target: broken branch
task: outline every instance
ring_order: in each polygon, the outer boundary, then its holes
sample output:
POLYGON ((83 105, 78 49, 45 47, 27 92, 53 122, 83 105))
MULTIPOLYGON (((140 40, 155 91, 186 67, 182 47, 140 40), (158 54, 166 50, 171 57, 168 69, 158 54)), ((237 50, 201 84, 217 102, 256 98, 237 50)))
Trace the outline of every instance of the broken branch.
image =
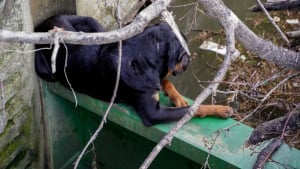
POLYGON ((282 145, 283 141, 280 137, 275 138, 267 147, 266 147, 259 153, 257 157, 257 161, 255 163, 253 167, 253 169, 263 169, 265 165, 265 164, 267 161, 272 155, 273 154, 277 151, 280 146, 282 145))
POLYGON ((287 44, 289 45, 290 44, 288 39, 281 30, 275 22, 273 18, 272 18, 268 12, 264 7, 264 6, 261 2, 260 0, 257 0, 257 4, 258 3, 260 7, 263 11, 267 17, 268 19, 275 28, 282 38, 286 43, 287 44))
POLYGON ((287 131, 294 131, 300 128, 300 106, 299 104, 296 108, 287 115, 270 121, 264 123, 256 127, 249 138, 247 142, 247 145, 254 145, 258 143, 278 136, 282 134, 283 129, 286 128, 287 131), (287 120, 287 124, 285 124, 286 122, 287 120))

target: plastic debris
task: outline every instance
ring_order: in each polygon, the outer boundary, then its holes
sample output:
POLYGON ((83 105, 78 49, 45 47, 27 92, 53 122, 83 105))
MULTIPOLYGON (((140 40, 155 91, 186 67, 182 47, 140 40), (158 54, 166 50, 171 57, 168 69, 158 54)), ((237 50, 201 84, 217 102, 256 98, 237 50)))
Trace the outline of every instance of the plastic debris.
MULTIPOLYGON (((199 48, 205 50, 207 50, 215 52, 221 55, 225 56, 226 52, 226 46, 218 44, 214 42, 210 41, 204 41, 200 46, 199 48)), ((240 57, 240 53, 236 48, 235 51, 233 55, 233 60, 235 60, 239 55, 240 57)), ((243 56, 243 61, 245 58, 245 56, 243 56)))

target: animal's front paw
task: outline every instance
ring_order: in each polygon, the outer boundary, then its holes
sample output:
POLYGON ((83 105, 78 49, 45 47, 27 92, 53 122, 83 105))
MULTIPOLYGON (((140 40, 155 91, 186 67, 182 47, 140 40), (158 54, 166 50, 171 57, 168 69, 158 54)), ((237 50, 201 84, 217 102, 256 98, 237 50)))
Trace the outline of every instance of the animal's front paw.
POLYGON ((217 110, 217 116, 219 117, 226 118, 230 117, 234 115, 234 112, 232 108, 228 106, 220 106, 217 110))
POLYGON ((170 97, 170 99, 175 106, 178 107, 184 107, 189 105, 189 104, 181 95, 177 95, 173 97, 170 97))
POLYGON ((211 116, 215 116, 223 118, 227 118, 232 116, 234 113, 233 109, 232 108, 228 106, 218 105, 201 105, 198 109, 196 113, 195 112, 195 116, 200 117, 211 116))

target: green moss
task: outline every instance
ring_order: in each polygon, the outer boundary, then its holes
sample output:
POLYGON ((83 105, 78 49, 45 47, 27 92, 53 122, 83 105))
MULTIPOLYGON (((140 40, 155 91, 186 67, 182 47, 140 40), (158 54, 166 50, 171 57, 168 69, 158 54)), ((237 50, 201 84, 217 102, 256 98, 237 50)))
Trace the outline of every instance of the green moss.
POLYGON ((8 79, 7 78, 7 82, 8 86, 10 84, 15 84, 17 80, 19 80, 21 76, 21 73, 19 69, 18 71, 17 71, 12 74, 11 73, 8 79))
POLYGON ((33 118, 32 114, 33 114, 32 108, 28 106, 21 109, 23 110, 22 112, 27 114, 27 118, 23 126, 21 131, 23 136, 25 137, 24 139, 29 141, 31 146, 32 140, 29 139, 34 138, 31 136, 35 133, 32 133, 33 129, 32 131, 33 126, 32 123, 33 119, 31 118, 33 118))
POLYGON ((8 78, 4 80, 5 89, 5 93, 8 93, 10 95, 14 93, 16 93, 21 90, 24 86, 22 86, 21 79, 21 75, 20 71, 15 71, 17 72, 12 73, 8 78))
POLYGON ((20 111, 20 107, 18 106, 22 105, 22 99, 18 97, 14 96, 16 97, 12 97, 6 102, 5 106, 5 110, 10 113, 9 116, 11 117, 18 113, 20 111))
MULTIPOLYGON (((1 64, 3 64, 6 59, 7 61, 7 58, 12 54, 10 54, 6 52, 1 51, 0 54, 0 65, 1 67, 6 66, 1 64)), ((3 49, 4 48, 0 48, 2 51, 3 49)), ((1 45, 2 45, 1 41, 0 44, 1 45)))
POLYGON ((23 150, 24 150, 24 145, 21 143, 23 143, 22 139, 18 138, 16 139, 15 139, 1 152, 0 159, 0 168, 6 168, 14 159, 17 155, 19 153, 23 150))
POLYGON ((5 58, 4 54, 1 54, 0 57, 0 65, 2 65, 5 59, 5 58))
MULTIPOLYGON (((24 156, 26 155, 23 153, 29 150, 32 151, 33 147, 33 142, 35 137, 32 137, 34 133, 31 131, 33 131, 32 118, 33 118, 32 113, 32 108, 29 106, 25 106, 21 111, 21 113, 26 113, 27 115, 26 119, 20 130, 20 135, 9 143, 5 149, 1 152, 0 159, 0 168, 4 168, 9 165, 13 165, 18 164, 18 161, 21 161, 24 156)), ((7 127, 8 127, 15 124, 13 123, 11 121, 7 127)))
POLYGON ((8 135, 11 128, 14 124, 13 120, 8 120, 5 128, 3 132, 0 136, 0 153, 4 147, 6 143, 3 142, 5 141, 3 141, 6 136, 8 135))

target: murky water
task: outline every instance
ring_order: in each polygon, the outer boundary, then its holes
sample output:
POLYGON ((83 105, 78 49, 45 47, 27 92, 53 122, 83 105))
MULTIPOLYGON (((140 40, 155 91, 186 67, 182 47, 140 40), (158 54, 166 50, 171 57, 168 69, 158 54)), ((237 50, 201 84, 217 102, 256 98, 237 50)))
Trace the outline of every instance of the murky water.
MULTIPOLYGON (((195 99, 200 93, 202 89, 199 85, 198 80, 205 81, 212 80, 216 71, 219 67, 217 66, 222 62, 223 56, 215 54, 214 52, 211 52, 200 50, 199 47, 203 42, 200 40, 194 40, 189 42, 189 46, 191 53, 195 53, 195 57, 194 57, 187 71, 183 74, 179 75, 175 78, 171 78, 178 90, 184 95, 190 98, 195 99)), ((174 13, 176 17, 177 23, 183 32, 188 32, 192 21, 194 17, 193 8, 194 10, 194 5, 183 7, 175 7, 179 5, 188 4, 192 2, 191 0, 175 0, 171 8, 174 13)), ((252 13, 247 10, 250 6, 254 5, 257 2, 254 0, 224 0, 225 4, 244 22, 246 18, 255 16, 256 14, 252 13)), ((189 32, 187 35, 188 39, 192 39, 202 30, 207 30, 218 31, 222 28, 216 21, 209 18, 198 12, 196 17, 196 21, 197 25, 193 27, 193 31, 189 32)), ((224 45, 224 37, 216 36, 213 41, 224 45)))

